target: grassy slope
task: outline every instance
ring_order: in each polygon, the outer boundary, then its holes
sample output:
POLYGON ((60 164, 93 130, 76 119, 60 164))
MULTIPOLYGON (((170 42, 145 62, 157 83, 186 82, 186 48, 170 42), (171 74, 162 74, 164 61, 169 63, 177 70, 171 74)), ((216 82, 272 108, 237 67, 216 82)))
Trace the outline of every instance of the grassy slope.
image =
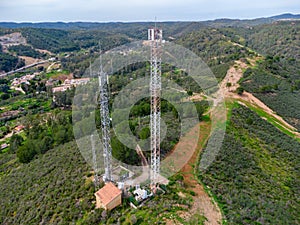
POLYGON ((1 168, 2 172, 0 182, 0 224, 61 224, 68 224, 81 218, 85 211, 90 210, 94 205, 90 202, 94 200, 94 190, 93 183, 88 181, 85 176, 89 174, 90 168, 85 162, 77 149, 75 142, 70 142, 46 153, 28 164, 19 165, 14 158, 9 157, 10 161, 6 162, 9 155, 4 154, 0 155, 2 163, 1 168))
POLYGON ((258 61, 256 67, 249 70, 244 75, 244 79, 242 79, 241 84, 247 91, 252 93, 258 98, 280 115, 288 122, 299 130, 300 128, 300 116, 299 112, 300 106, 299 101, 300 91, 300 72, 299 67, 300 63, 299 48, 299 31, 300 23, 298 22, 293 23, 289 22, 279 22, 281 23, 258 26, 250 30, 240 31, 246 40, 247 46, 266 56, 263 60, 258 61), (273 88, 275 84, 277 87, 273 88), (265 88, 269 89, 267 92, 265 88))
POLYGON ((208 170, 200 175, 203 182, 210 187, 224 213, 229 224, 299 224, 297 210, 300 206, 299 201, 299 173, 297 169, 299 162, 299 152, 300 144, 295 140, 281 132, 246 107, 234 104, 223 145, 216 160, 208 170))
MULTIPOLYGON (((240 102, 244 104, 253 111, 261 117, 270 123, 282 132, 287 135, 291 137, 296 139, 296 140, 300 141, 300 138, 288 127, 283 123, 279 120, 273 116, 264 111, 263 109, 256 105, 255 105, 243 100, 239 100, 240 102)), ((229 100, 227 102, 228 104, 232 104, 233 103, 231 102, 235 100, 229 100)))
POLYGON ((100 224, 115 224, 120 220, 122 224, 132 224, 131 220, 136 220, 138 224, 157 224, 159 220, 162 225, 168 220, 173 221, 179 221, 183 224, 189 225, 199 224, 203 224, 205 218, 198 212, 186 221, 178 215, 178 210, 182 213, 189 211, 193 204, 193 192, 184 188, 182 182, 177 180, 184 180, 180 174, 171 178, 171 182, 167 189, 167 193, 161 196, 157 196, 143 207, 137 210, 130 208, 126 203, 106 215, 100 210, 94 210, 94 186, 90 177, 90 168, 83 159, 78 150, 75 142, 70 142, 49 151, 43 155, 39 156, 28 164, 19 164, 14 155, 4 153, 0 155, 0 220, 0 224, 100 224), (178 195, 179 191, 187 197, 182 198, 178 195))

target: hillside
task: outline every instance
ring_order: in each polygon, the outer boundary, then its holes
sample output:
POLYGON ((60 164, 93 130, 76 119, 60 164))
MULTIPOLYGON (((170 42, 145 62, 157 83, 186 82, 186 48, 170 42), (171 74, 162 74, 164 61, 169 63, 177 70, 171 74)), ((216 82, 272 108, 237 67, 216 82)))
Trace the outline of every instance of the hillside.
MULTIPOLYGON (((127 23, 119 22, 108 22, 104 23, 98 22, 44 22, 30 23, 0 22, 0 27, 5 28, 39 28, 56 29, 71 30, 82 29, 87 30, 89 29, 123 31, 131 27, 135 28, 143 26, 151 26, 154 22, 131 22, 127 23)), ((242 27, 249 26, 253 26, 261 24, 266 24, 283 19, 288 20, 300 19, 300 14, 284 13, 286 14, 277 15, 269 17, 250 19, 238 20, 240 19, 227 19, 225 18, 206 21, 192 22, 161 22, 157 23, 158 26, 167 27, 181 28, 194 26, 194 28, 197 23, 198 28, 205 26, 217 27, 232 26, 242 27)))
MULTIPOLYGON (((131 23, 0 23, 1 40, 7 41, 6 35, 19 38, 11 45, 0 46, 0 70, 9 71, 24 66, 24 56, 35 60, 48 59, 47 63, 17 72, 0 80, 0 142, 1 146, 0 161, 0 224, 175 224, 206 224, 223 219, 223 224, 300 224, 297 212, 300 208, 299 199, 299 134, 296 129, 300 130, 300 54, 300 22, 296 20, 300 15, 285 14, 277 16, 252 20, 238 20, 222 19, 200 22, 167 22, 157 23, 163 30, 165 39, 188 48, 204 60, 216 76, 225 95, 228 113, 227 129, 223 144, 215 162, 205 171, 197 171, 198 154, 204 147, 209 137, 210 121, 208 109, 209 99, 201 93, 201 89, 185 72, 171 65, 162 64, 162 76, 175 82, 186 91, 189 97, 183 97, 184 91, 171 97, 184 105, 188 99, 194 99, 201 127, 205 132, 200 133, 197 151, 179 173, 170 178, 170 184, 162 187, 163 192, 147 201, 143 207, 136 209, 129 208, 130 199, 126 198, 123 204, 111 212, 95 209, 93 174, 92 168, 84 161, 74 141, 72 119, 81 127, 79 135, 90 135, 93 127, 91 121, 96 123, 97 128, 101 128, 99 109, 94 109, 94 102, 88 102, 86 93, 76 99, 88 103, 83 107, 72 107, 75 88, 66 85, 71 80, 80 79, 88 67, 99 55, 99 40, 103 51, 137 40, 147 39, 147 27, 153 26, 151 22, 131 23), (54 88, 67 87, 67 90, 54 93, 54 88), (208 193, 218 204, 218 208, 209 197, 208 193), (87 120, 95 113, 95 120, 87 120)), ((179 143, 181 118, 178 111, 183 111, 187 118, 190 114, 190 108, 176 108, 166 100, 161 100, 161 115, 168 132, 161 144, 161 157, 166 157, 178 144, 187 149, 189 137, 179 143)), ((117 123, 122 132, 126 133, 121 125, 127 123, 142 149, 148 147, 150 132, 149 125, 150 99, 144 98, 135 103, 130 110, 129 121, 121 121, 125 113, 120 109, 117 123)), ((141 62, 126 67, 109 77, 110 105, 123 87, 135 80, 149 75, 149 63, 141 62)), ((111 129, 112 136, 111 140, 113 156, 125 163, 136 165, 141 164, 138 152, 122 144, 111 129)), ((97 84, 90 91, 93 97, 98 88, 97 84)), ((148 151, 144 157, 151 158, 148 151)), ((131 98, 124 98, 124 103, 131 98)))
POLYGON ((235 60, 241 60, 247 64, 249 68, 243 71, 243 77, 239 82, 244 89, 253 94, 292 125, 300 130, 299 114, 300 108, 299 102, 300 78, 300 55, 299 57, 300 35, 300 21, 282 21, 277 23, 257 26, 250 28, 221 28, 217 29, 209 28, 181 36, 176 42, 186 47, 194 52, 202 58, 210 67, 216 76, 220 81, 226 74, 229 67, 233 65, 235 60), (254 65, 250 65, 251 60, 255 60, 254 65), (253 59, 258 56, 260 58, 253 59))
POLYGON ((54 149, 28 164, 19 164, 15 157, 8 157, 8 153, 0 155, 1 159, 0 196, 1 200, 0 205, 0 224, 7 224, 65 224, 81 219, 85 211, 90 211, 93 207, 92 202, 94 199, 93 195, 94 191, 94 183, 88 178, 92 174, 88 171, 92 170, 85 162, 77 148, 75 141, 54 149))
POLYGON ((249 109, 242 105, 234 104, 230 113, 230 116, 223 145, 214 163, 205 172, 201 172, 199 176, 202 181, 209 189, 221 207, 229 224, 299 224, 298 210, 300 206, 298 201, 300 184, 299 181, 299 174, 297 168, 300 162, 299 152, 300 144, 295 140, 285 135, 278 130, 249 109))
POLYGON ((262 25, 264 26, 254 28, 249 34, 245 35, 247 45, 265 56, 263 60, 258 60, 256 66, 245 71, 241 84, 247 91, 251 92, 265 103, 276 112, 285 118, 288 122, 299 130, 300 128, 300 114, 299 116, 300 105, 298 100, 300 96, 300 57, 299 53, 300 39, 300 34, 299 30, 300 26, 300 22, 291 23, 287 22, 271 25, 262 25))
POLYGON ((197 224, 204 224, 205 218, 194 206, 195 193, 191 190, 185 188, 182 183, 183 177, 179 174, 171 178, 165 194, 156 196, 143 207, 138 210, 130 208, 126 200, 121 206, 111 212, 105 212, 101 209, 95 210, 94 187, 92 180, 93 173, 90 168, 84 160, 76 146, 76 142, 71 142, 53 149, 35 159, 29 164, 19 164, 14 156, 4 153, 0 155, 1 164, 0 171, 0 208, 1 212, 0 219, 1 224, 79 224, 115 224, 119 221, 125 224, 132 224, 132 221, 138 221, 135 223, 145 225, 151 223, 155 224, 159 221, 176 221, 182 222, 185 218, 186 224, 194 225, 197 221, 197 224), (193 213, 188 212, 193 209, 193 213))

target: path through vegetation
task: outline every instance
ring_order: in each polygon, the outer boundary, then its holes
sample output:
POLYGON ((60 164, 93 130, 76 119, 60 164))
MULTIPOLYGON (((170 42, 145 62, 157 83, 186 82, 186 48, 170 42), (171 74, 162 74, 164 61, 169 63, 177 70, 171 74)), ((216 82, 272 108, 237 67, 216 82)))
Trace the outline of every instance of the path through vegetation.
MULTIPOLYGON (((295 131, 297 130, 297 129, 285 121, 282 117, 278 115, 270 108, 260 100, 250 93, 245 91, 240 95, 236 93, 237 88, 240 86, 238 82, 242 78, 243 74, 243 70, 249 67, 250 66, 240 60, 237 60, 233 66, 228 70, 226 75, 220 85, 220 90, 226 98, 230 98, 242 100, 252 105, 260 108, 268 114, 275 118, 290 132, 294 134, 299 138, 300 138, 300 133, 295 131)), ((251 60, 252 66, 254 65, 255 61, 251 60)))
MULTIPOLYGON (((195 195, 193 198, 194 202, 192 207, 188 215, 182 215, 185 217, 189 217, 196 214, 202 214, 206 217, 207 221, 204 223, 207 225, 217 225, 222 223, 222 216, 220 210, 217 205, 208 195, 205 191, 203 187, 198 181, 195 176, 195 171, 196 173, 195 167, 197 164, 199 157, 199 153, 200 153, 209 137, 211 128, 211 123, 202 121, 200 124, 200 134, 196 150, 186 165, 182 169, 181 171, 184 178, 184 183, 188 189, 194 191, 195 195)), ((183 138, 180 144, 187 145, 184 143, 190 139, 187 138, 183 138)), ((194 129, 198 129, 196 127, 190 131, 186 136, 193 135, 189 133, 194 133, 194 129)))

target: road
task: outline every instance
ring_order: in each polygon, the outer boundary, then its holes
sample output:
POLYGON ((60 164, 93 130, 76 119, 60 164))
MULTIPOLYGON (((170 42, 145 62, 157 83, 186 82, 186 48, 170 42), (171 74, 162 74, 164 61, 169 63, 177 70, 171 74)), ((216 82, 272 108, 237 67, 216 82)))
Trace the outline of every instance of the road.
MULTIPOLYGON (((238 82, 242 78, 243 74, 243 70, 249 67, 250 66, 239 60, 237 60, 233 66, 231 66, 222 82, 221 81, 220 87, 220 91, 224 94, 225 98, 229 98, 233 99, 242 100, 260 108, 273 117, 280 121, 283 126, 292 133, 296 135, 298 137, 300 137, 300 135, 296 128, 291 125, 287 122, 280 116, 278 115, 269 107, 259 99, 257 98, 251 93, 245 91, 240 95, 236 93, 236 89, 240 86, 238 82), (229 87, 227 87, 226 83, 230 83, 232 85, 229 87)), ((255 64, 255 60, 250 60, 248 61, 253 61, 252 66, 256 65, 255 64)))
POLYGON ((6 76, 10 75, 14 73, 19 72, 28 68, 33 67, 37 65, 38 65, 49 62, 51 60, 42 60, 44 61, 40 61, 26 66, 19 68, 15 70, 13 70, 3 74, 0 74, 0 78, 4 78, 6 76))

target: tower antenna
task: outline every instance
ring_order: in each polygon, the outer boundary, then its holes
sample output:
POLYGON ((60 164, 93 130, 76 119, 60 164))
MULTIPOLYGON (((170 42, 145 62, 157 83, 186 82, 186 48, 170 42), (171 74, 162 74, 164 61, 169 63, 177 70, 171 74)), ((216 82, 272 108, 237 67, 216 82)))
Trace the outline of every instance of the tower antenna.
POLYGON ((151 105, 150 124, 151 134, 150 138, 151 146, 151 159, 150 178, 151 188, 155 193, 155 187, 158 182, 158 178, 160 170, 160 119, 161 115, 160 108, 161 84, 161 57, 162 35, 162 30, 156 27, 156 17, 155 19, 155 28, 148 29, 148 40, 150 41, 151 45, 150 73, 150 91, 151 105))
POLYGON ((108 77, 106 73, 104 72, 102 62, 102 56, 101 45, 99 41, 100 55, 100 70, 98 74, 99 83, 100 99, 99 101, 100 105, 100 114, 101 122, 102 134, 103 154, 105 171, 104 174, 103 179, 105 182, 112 181, 112 151, 110 141, 110 126, 109 105, 108 84, 108 77))
POLYGON ((94 176, 94 182, 96 189, 98 188, 100 183, 99 180, 99 176, 98 172, 99 173, 98 169, 97 160, 95 148, 95 143, 94 136, 92 133, 91 137, 92 149, 92 158, 93 162, 94 176))
MULTIPOLYGON (((100 183, 99 180, 99 170, 97 162, 96 151, 94 136, 93 133, 90 138, 91 138, 92 150, 92 158, 94 173, 94 182, 96 190, 98 188, 100 183)), ((90 74, 90 77, 93 77, 91 62, 91 59, 90 62, 89 70, 90 74)))

